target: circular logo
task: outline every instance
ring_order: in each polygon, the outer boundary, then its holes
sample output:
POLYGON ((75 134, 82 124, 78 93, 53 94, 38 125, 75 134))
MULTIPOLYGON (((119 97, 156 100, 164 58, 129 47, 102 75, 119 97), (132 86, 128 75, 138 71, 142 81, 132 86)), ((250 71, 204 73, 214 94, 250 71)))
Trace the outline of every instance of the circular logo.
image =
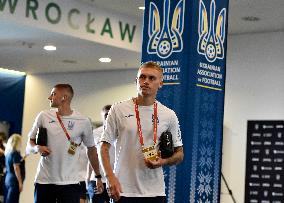
POLYGON ((158 54, 163 57, 167 56, 170 52, 171 50, 171 43, 167 40, 163 40, 159 43, 158 48, 158 54))
POLYGON ((206 58, 210 61, 214 61, 216 57, 216 50, 215 46, 211 43, 208 43, 206 47, 206 58))

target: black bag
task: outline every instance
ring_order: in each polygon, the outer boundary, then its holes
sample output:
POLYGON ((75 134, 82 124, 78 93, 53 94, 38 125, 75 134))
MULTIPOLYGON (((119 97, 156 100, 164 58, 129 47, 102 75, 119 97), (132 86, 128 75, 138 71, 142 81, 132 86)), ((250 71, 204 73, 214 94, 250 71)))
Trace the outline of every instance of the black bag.
POLYGON ((172 136, 171 132, 167 131, 166 131, 161 134, 160 139, 159 149, 161 152, 161 157, 164 158, 168 158, 172 156, 174 152, 173 142, 172 140, 172 136))
POLYGON ((47 129, 42 127, 39 127, 37 132, 36 139, 36 144, 39 145, 43 146, 47 146, 47 129))

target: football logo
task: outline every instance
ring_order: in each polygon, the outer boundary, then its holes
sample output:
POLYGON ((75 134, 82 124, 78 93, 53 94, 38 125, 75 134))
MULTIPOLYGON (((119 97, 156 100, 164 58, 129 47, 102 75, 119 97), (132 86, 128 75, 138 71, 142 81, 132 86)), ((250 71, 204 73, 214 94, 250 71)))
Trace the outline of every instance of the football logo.
POLYGON ((208 18, 207 11, 205 6, 202 0, 200 0, 199 11, 199 17, 198 30, 199 38, 197 50, 199 54, 204 55, 206 59, 210 62, 214 62, 217 58, 219 59, 223 59, 224 57, 224 45, 225 37, 226 13, 226 9, 224 8, 221 10, 218 16, 217 22, 216 22, 215 21, 216 5, 215 0, 212 0, 210 6, 210 14, 209 19, 208 18), (208 20, 209 20, 209 27, 208 24, 208 20), (216 29, 215 28, 215 23, 216 23, 216 29))
POLYGON ((184 0, 180 0, 176 6, 172 15, 170 12, 170 0, 165 0, 163 7, 163 18, 161 23, 161 17, 158 9, 155 3, 151 2, 149 10, 149 17, 148 30, 149 40, 148 44, 147 49, 148 54, 157 54, 159 57, 164 59, 169 57, 173 52, 178 52, 182 51, 183 47, 182 35, 184 26, 184 17, 185 5, 184 0), (170 16, 171 18, 171 25, 170 22, 170 16))

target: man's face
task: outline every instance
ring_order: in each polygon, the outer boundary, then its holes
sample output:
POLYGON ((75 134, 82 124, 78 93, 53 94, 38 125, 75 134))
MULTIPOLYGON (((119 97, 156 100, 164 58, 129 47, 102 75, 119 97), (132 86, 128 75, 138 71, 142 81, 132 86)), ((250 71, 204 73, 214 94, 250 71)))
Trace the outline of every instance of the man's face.
POLYGON ((161 87, 163 83, 162 82, 161 74, 158 70, 151 68, 143 67, 138 71, 137 78, 137 88, 138 94, 145 96, 154 96, 156 95, 159 88, 160 87, 161 87))
POLYGON ((50 107, 56 108, 60 106, 64 100, 65 97, 64 96, 63 92, 56 88, 53 88, 49 97, 48 98, 50 101, 50 107))

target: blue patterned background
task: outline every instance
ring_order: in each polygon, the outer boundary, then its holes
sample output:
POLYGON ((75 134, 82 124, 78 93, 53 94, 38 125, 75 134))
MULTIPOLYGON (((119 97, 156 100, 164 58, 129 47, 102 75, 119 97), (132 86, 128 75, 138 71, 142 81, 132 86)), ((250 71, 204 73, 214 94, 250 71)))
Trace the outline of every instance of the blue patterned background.
POLYGON ((21 134, 23 113, 24 102, 25 84, 26 76, 18 75, 2 72, 0 74, 0 96, 1 100, 0 105, 0 121, 7 121, 10 125, 9 135, 14 134, 12 133, 17 133, 21 134))
MULTIPOLYGON (((144 26, 143 33, 142 56, 142 62, 151 61, 155 61, 159 62, 164 70, 168 68, 179 67, 181 71, 171 74, 179 79, 171 80, 166 80, 166 85, 159 91, 158 100, 162 103, 175 111, 179 119, 181 128, 185 155, 184 160, 179 166, 165 167, 165 175, 166 189, 168 203, 220 203, 220 186, 222 151, 223 116, 224 106, 225 80, 227 33, 228 0, 204 0, 202 6, 199 0, 190 1, 186 0, 182 1, 178 0, 145 0, 144 26), (177 9, 178 4, 181 6, 179 11, 184 9, 183 20, 182 25, 178 23, 179 27, 183 25, 183 29, 180 33, 182 40, 182 50, 173 52, 165 57, 161 57, 158 53, 149 52, 149 42, 152 36, 148 29, 160 24, 161 33, 165 14, 167 11, 170 19, 166 27, 171 31, 173 14, 177 9), (223 56, 213 59, 198 52, 198 41, 202 38, 198 31, 201 25, 200 15, 202 7, 207 13, 208 26, 209 26, 211 17, 212 25, 211 29, 217 30, 217 19, 218 15, 225 14, 220 22, 224 22, 221 32, 223 35, 223 56), (215 80, 219 84, 206 84, 201 82, 207 78, 211 78, 206 76, 198 74, 199 70, 203 71, 205 70, 211 73, 217 73, 222 77, 215 80), (160 23, 150 21, 151 12, 158 14, 160 23), (163 64, 163 61, 174 61, 178 63, 174 65, 163 64), (203 67, 205 66, 218 67, 217 70, 209 70, 203 67), (151 4, 154 10, 149 9, 151 4), (152 23, 150 27, 148 23, 152 23)), ((157 34, 157 40, 162 40, 163 34, 157 34)), ((210 54, 209 46, 206 53, 210 54)))

